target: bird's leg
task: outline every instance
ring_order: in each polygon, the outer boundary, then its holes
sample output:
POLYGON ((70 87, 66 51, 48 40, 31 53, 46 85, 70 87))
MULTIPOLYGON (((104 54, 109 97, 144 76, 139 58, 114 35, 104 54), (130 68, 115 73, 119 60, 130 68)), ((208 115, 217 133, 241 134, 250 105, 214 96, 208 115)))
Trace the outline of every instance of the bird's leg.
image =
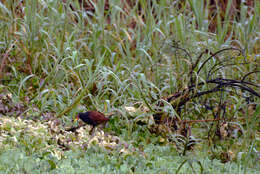
POLYGON ((91 136, 92 138, 94 136, 95 128, 95 126, 93 126, 89 132, 89 133, 91 136))
POLYGON ((95 126, 92 126, 91 130, 89 131, 89 135, 90 135, 92 136, 88 139, 87 144, 88 146, 90 142, 94 136, 94 131, 95 133, 94 129, 95 131, 95 126))

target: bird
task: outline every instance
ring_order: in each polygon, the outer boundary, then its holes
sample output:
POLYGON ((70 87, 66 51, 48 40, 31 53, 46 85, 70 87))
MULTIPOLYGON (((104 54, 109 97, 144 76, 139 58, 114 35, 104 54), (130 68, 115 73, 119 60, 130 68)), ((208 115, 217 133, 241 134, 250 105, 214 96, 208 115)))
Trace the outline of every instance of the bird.
POLYGON ((92 126, 91 130, 90 130, 89 134, 93 135, 95 127, 101 124, 106 124, 109 120, 109 118, 107 117, 102 113, 98 111, 89 111, 82 113, 78 113, 76 116, 75 122, 76 121, 78 121, 80 119, 85 123, 92 126))

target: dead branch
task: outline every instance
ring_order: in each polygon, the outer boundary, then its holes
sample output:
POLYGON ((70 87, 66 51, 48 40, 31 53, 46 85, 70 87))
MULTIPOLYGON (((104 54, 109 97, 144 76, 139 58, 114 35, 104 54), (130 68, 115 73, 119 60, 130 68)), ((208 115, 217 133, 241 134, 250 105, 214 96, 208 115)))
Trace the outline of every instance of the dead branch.
POLYGON ((229 48, 226 48, 218 51, 214 53, 204 61, 200 67, 197 72, 197 74, 199 74, 201 70, 208 61, 213 58, 220 53, 221 53, 225 51, 232 50, 236 50, 240 52, 241 53, 243 52, 241 50, 237 48, 231 48, 233 47, 229 48))
POLYGON ((7 57, 8 59, 9 54, 13 48, 14 46, 17 42, 17 41, 18 40, 14 41, 3 56, 3 57, 0 68, 0 80, 1 80, 3 75, 1 74, 3 74, 3 70, 5 66, 6 62, 7 57))
MULTIPOLYGON (((260 85, 251 82, 245 81, 248 76, 255 73, 259 73, 260 71, 256 71, 250 72, 245 75, 240 79, 233 79, 221 77, 211 78, 214 74, 218 72, 223 68, 225 68, 229 66, 233 66, 238 64, 238 63, 230 63, 230 60, 236 60, 236 57, 234 57, 220 61, 220 59, 212 66, 206 75, 205 81, 199 82, 195 82, 193 78, 193 73, 199 74, 202 69, 206 64, 209 60, 215 57, 222 52, 232 50, 239 51, 239 55, 243 54, 242 50, 235 48, 226 48, 218 51, 214 53, 210 53, 210 56, 202 63, 197 72, 194 71, 198 65, 199 65, 203 55, 209 51, 207 49, 199 55, 194 63, 190 67, 189 75, 190 79, 188 86, 184 89, 170 96, 165 99, 167 102, 171 103, 172 107, 176 110, 179 115, 181 115, 181 110, 183 109, 187 102, 205 95, 218 92, 228 92, 235 91, 235 92, 239 89, 244 92, 250 93, 252 97, 253 96, 260 98, 260 94, 257 89, 259 89, 260 85), (227 88, 236 89, 234 90, 227 90, 227 88), (207 90, 204 89, 205 85, 207 86, 207 90)), ((184 120, 185 121, 178 120, 174 122, 178 123, 187 123, 208 122, 212 122, 220 120, 222 118, 214 118, 216 119, 202 120, 190 120, 192 121, 184 120)), ((160 123, 163 113, 161 109, 157 109, 158 112, 153 115, 160 123)), ((250 63, 245 61, 239 63, 240 65, 244 65, 250 63)), ((221 107, 221 110, 223 110, 223 115, 225 115, 225 107, 221 107)), ((180 49, 186 53, 189 57, 188 51, 184 49, 180 49)), ((158 106, 162 107, 164 104, 159 101, 158 106)), ((179 49, 177 45, 172 47, 179 49)), ((218 104, 221 105, 221 102, 218 104)), ((235 94, 239 95, 238 93, 235 94)))
MULTIPOLYGON (((194 123, 201 123, 210 122, 223 121, 221 120, 226 121, 226 119, 222 118, 218 118, 216 119, 212 119, 198 120, 183 120, 178 122, 182 124, 183 123, 191 124, 194 123)), ((245 120, 245 118, 237 118, 234 120, 245 120)))

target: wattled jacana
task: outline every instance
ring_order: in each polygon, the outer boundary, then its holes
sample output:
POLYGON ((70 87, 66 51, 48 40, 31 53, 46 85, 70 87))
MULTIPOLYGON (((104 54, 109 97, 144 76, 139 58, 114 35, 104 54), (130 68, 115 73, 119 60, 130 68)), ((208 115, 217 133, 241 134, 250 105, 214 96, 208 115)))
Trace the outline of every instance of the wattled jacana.
POLYGON ((77 113, 76 120, 80 119, 85 123, 89 125, 92 125, 92 128, 89 133, 92 134, 93 134, 94 128, 99 125, 102 124, 104 124, 109 121, 109 118, 105 117, 103 113, 96 111, 88 111, 84 113, 80 113, 78 115, 77 113))

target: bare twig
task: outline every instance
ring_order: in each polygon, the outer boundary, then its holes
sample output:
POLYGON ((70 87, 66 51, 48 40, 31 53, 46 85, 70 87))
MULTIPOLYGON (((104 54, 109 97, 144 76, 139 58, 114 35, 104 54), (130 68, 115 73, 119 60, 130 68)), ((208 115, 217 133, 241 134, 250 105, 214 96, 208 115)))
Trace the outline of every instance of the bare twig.
POLYGON ((6 60, 9 55, 9 54, 13 48, 14 46, 17 42, 17 40, 15 40, 10 46, 6 52, 3 56, 3 57, 0 68, 0 80, 1 80, 3 75, 1 74, 3 74, 3 70, 6 63, 6 60))
POLYGON ((208 49, 207 49, 201 53, 198 57, 195 63, 191 65, 193 66, 191 67, 189 75, 190 75, 190 84, 193 84, 194 81, 192 75, 194 70, 197 66, 201 59, 203 55, 204 54, 208 53, 208 49))
MULTIPOLYGON (((216 119, 212 119, 198 120, 183 120, 179 122, 182 123, 186 123, 190 124, 195 123, 201 123, 210 122, 214 122, 223 120, 227 120, 224 118, 218 118, 216 119)), ((237 118, 234 120, 245 120, 245 118, 237 118)))
POLYGON ((247 77, 252 74, 255 73, 260 73, 260 71, 253 71, 248 73, 242 78, 241 82, 245 82, 244 81, 246 78, 247 77))
POLYGON ((240 49, 236 48, 227 48, 220 50, 212 54, 209 58, 204 61, 198 70, 197 74, 199 74, 201 70, 208 61, 220 53, 228 50, 236 50, 240 52, 241 54, 242 51, 240 49))

